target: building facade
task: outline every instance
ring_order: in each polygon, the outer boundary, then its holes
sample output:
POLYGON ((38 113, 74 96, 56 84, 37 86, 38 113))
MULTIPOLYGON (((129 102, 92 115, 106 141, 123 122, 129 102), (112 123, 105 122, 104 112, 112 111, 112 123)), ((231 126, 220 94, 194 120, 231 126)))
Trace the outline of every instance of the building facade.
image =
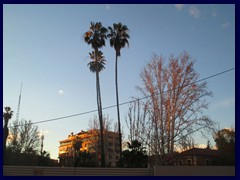
MULTIPOLYGON (((77 158, 79 159, 83 159, 84 157, 80 157, 85 155, 85 160, 83 161, 100 166, 101 164, 101 146, 100 131, 98 130, 92 130, 94 129, 87 131, 82 131, 76 134, 71 133, 68 137, 69 138, 59 141, 60 144, 59 149, 59 163, 63 166, 74 166, 74 162, 75 163, 77 158), (75 146, 76 142, 80 142, 80 146, 78 147, 75 146), (80 148, 78 149, 75 148, 80 148), (87 158, 86 156, 87 153, 87 158)), ((118 161, 119 157, 119 150, 118 133, 117 133, 110 131, 104 131, 104 140, 105 162, 106 166, 112 167, 116 166, 116 162, 118 161)))
POLYGON ((188 150, 182 152, 178 155, 176 157, 176 165, 183 166, 203 166, 214 165, 215 160, 218 158, 219 158, 219 152, 220 151, 211 149, 208 147, 206 148, 192 148, 188 150))

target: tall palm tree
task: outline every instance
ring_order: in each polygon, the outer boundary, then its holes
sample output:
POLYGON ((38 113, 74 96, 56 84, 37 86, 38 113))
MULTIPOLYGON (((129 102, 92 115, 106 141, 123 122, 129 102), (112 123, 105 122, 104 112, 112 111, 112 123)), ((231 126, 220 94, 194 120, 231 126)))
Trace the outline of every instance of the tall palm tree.
POLYGON ((104 61, 101 59, 102 53, 99 53, 99 49, 105 46, 105 39, 107 38, 107 34, 106 36, 108 30, 103 26, 101 22, 96 22, 98 23, 91 22, 89 30, 84 35, 84 40, 87 44, 91 45, 94 50, 92 54, 90 54, 90 58, 94 60, 88 64, 90 67, 90 71, 95 72, 96 74, 96 83, 97 99, 98 113, 100 125, 101 141, 101 167, 105 167, 104 147, 103 132, 103 123, 102 114, 101 95, 100 90, 99 73, 104 67, 104 61))
POLYGON ((110 38, 110 46, 114 48, 116 52, 115 71, 115 78, 116 96, 117 107, 118 123, 119 140, 120 158, 120 166, 122 165, 121 161, 122 153, 122 147, 121 130, 120 115, 119 106, 118 87, 118 57, 122 56, 120 52, 122 48, 124 48, 127 44, 129 47, 129 43, 128 40, 130 37, 128 33, 129 30, 127 26, 119 22, 118 24, 116 23, 113 24, 113 27, 108 27, 109 31, 109 33, 106 37, 110 38))
POLYGON ((3 160, 5 165, 6 153, 6 141, 9 133, 8 124, 9 120, 12 118, 13 114, 13 112, 10 107, 5 107, 4 110, 5 108, 5 112, 3 112, 4 123, 4 127, 3 132, 4 130, 3 134, 4 132, 3 137, 4 135, 3 140, 3 156, 4 154, 3 158, 4 158, 3 160))

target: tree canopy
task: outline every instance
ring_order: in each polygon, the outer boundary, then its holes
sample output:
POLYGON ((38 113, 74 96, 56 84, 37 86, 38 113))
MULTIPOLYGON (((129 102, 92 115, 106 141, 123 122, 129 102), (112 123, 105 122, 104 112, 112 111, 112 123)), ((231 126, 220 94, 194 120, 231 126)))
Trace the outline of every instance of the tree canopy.
POLYGON ((214 139, 216 143, 216 145, 220 153, 220 159, 218 163, 218 164, 223 165, 235 165, 235 130, 231 129, 229 129, 225 128, 218 131, 214 134, 214 139))
POLYGON ((148 155, 147 157, 145 147, 142 146, 142 142, 141 144, 138 140, 133 140, 132 142, 128 143, 128 150, 123 151, 122 154, 122 165, 123 167, 132 168, 146 168, 148 164, 148 155))

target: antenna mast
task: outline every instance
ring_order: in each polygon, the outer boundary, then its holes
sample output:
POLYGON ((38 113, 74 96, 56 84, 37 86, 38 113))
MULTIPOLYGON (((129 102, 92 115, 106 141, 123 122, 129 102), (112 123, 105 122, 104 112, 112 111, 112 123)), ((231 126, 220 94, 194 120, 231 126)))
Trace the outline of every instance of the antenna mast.
POLYGON ((19 97, 18 106, 16 117, 16 121, 20 120, 19 119, 20 107, 21 100, 22 86, 23 83, 21 83, 20 93, 19 97))
POLYGON ((41 141, 41 151, 40 152, 42 156, 43 153, 43 147, 44 135, 42 130, 41 141))

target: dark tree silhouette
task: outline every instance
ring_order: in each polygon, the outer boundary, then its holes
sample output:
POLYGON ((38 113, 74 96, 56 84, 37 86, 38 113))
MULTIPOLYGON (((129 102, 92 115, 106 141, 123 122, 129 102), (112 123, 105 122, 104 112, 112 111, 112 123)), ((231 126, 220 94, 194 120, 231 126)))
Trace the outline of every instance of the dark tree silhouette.
POLYGON ((147 157, 145 147, 142 147, 142 143, 141 143, 137 140, 133 140, 130 144, 128 141, 128 150, 123 151, 122 162, 121 162, 123 167, 132 168, 146 168, 148 163, 148 155, 147 157))
POLYGON ((219 162, 215 162, 221 165, 229 165, 234 166, 235 164, 235 131, 232 129, 222 129, 220 130, 214 134, 214 139, 216 143, 216 145, 219 151, 220 155, 220 157, 219 162))
POLYGON ((19 121, 18 120, 12 121, 11 125, 9 128, 9 134, 6 153, 6 158, 7 156, 6 163, 9 165, 51 165, 52 163, 49 153, 43 150, 43 136, 41 136, 37 125, 34 125, 30 120, 28 121, 23 119, 19 121))
POLYGON ((4 125, 3 132, 3 164, 7 163, 6 162, 6 143, 8 136, 9 132, 8 125, 9 121, 12 117, 13 116, 13 112, 10 107, 5 107, 4 110, 5 108, 5 112, 3 112, 4 125))
POLYGON ((82 140, 77 136, 76 136, 73 141, 72 144, 73 142, 73 147, 74 153, 73 154, 74 158, 73 156, 74 161, 73 159, 74 164, 75 168, 77 166, 77 162, 76 162, 79 155, 80 149, 81 147, 82 149, 82 140))

